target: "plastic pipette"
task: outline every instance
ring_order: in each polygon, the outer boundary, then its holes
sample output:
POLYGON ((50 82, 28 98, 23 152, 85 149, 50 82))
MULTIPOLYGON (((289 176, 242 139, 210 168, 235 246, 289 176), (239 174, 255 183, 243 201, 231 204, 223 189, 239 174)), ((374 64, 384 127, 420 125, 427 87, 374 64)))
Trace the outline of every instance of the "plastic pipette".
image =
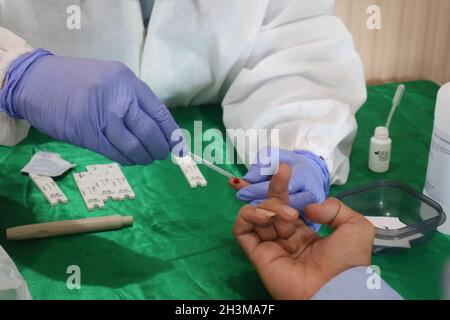
POLYGON ((232 178, 235 176, 230 173, 215 165, 207 161, 195 154, 191 152, 190 153, 191 157, 198 163, 206 166, 224 176, 228 178, 232 178))
POLYGON ((392 105, 391 110, 387 119, 385 126, 388 130, 393 116, 395 112, 403 97, 405 90, 405 86, 402 84, 400 84, 397 88, 397 90, 394 98, 392 102, 392 105))

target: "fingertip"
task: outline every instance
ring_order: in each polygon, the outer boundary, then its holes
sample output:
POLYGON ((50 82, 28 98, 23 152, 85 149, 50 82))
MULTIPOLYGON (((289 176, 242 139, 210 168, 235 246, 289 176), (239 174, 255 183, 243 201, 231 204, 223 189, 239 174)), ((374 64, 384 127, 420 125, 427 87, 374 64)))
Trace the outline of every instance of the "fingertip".
POLYGON ((291 166, 286 163, 281 163, 277 170, 276 175, 277 176, 281 179, 287 180, 289 181, 291 177, 291 166))
POLYGON ((297 220, 299 217, 299 211, 289 206, 285 205, 282 206, 283 214, 284 212, 286 216, 293 220, 297 220))
POLYGON ((252 205, 248 204, 245 204, 245 205, 241 207, 240 212, 241 213, 242 213, 255 210, 255 209, 252 205))
POLYGON ((246 205, 240 209, 240 214, 244 220, 248 222, 256 225, 259 226, 267 225, 272 219, 276 214, 267 210, 261 209, 251 205, 246 205))
POLYGON ((342 202, 338 199, 334 197, 330 197, 326 199, 327 200, 323 202, 329 201, 327 202, 338 202, 338 203, 342 202))
POLYGON ((329 198, 324 202, 320 204, 312 204, 306 207, 304 211, 305 213, 305 217, 310 220, 317 223, 326 224, 333 224, 341 211, 342 207, 342 203, 337 199, 333 198, 329 198))
POLYGON ((272 211, 260 208, 256 208, 256 213, 260 215, 262 215, 266 217, 271 218, 277 216, 277 213, 276 213, 272 211))
POLYGON ((236 191, 239 191, 240 189, 238 185, 238 182, 237 184, 235 179, 237 178, 230 178, 228 181, 228 185, 233 189, 236 191))
POLYGON ((296 222, 299 218, 299 213, 296 209, 284 204, 276 198, 271 198, 267 200, 260 200, 258 204, 258 208, 267 210, 278 213, 277 219, 283 222, 288 223, 296 222))
POLYGON ((305 207, 305 211, 311 211, 320 208, 331 206, 335 206, 340 204, 340 200, 331 197, 329 198, 328 198, 324 201, 321 203, 317 203, 317 202, 309 204, 306 206, 305 207))
POLYGON ((315 212, 320 208, 320 204, 314 203, 306 205, 303 211, 306 218, 311 219, 313 215, 314 217, 314 212, 315 212))
POLYGON ((235 177, 231 178, 230 178, 228 182, 231 187, 235 190, 238 191, 250 185, 251 184, 242 179, 235 177))

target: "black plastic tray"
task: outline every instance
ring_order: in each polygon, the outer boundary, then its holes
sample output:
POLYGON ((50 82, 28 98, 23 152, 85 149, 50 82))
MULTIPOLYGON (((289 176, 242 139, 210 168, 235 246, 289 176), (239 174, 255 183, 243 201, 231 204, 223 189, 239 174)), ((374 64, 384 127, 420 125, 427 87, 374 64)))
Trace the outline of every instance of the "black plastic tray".
POLYGON ((445 213, 440 205, 422 193, 418 192, 411 187, 401 182, 391 181, 381 181, 353 189, 339 194, 337 198, 354 210, 366 216, 392 216, 397 217, 408 226, 403 228, 394 230, 388 230, 376 228, 376 238, 390 240, 395 240, 413 236, 411 235, 422 234, 424 238, 428 238, 436 232, 437 227, 443 224, 446 219, 445 213))

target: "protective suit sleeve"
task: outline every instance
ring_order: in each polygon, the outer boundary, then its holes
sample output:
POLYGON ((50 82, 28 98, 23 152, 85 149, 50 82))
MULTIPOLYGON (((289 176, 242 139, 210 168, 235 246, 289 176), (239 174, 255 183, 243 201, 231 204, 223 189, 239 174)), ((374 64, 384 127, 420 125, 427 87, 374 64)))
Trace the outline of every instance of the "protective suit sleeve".
POLYGON ((0 300, 28 300, 32 299, 30 292, 26 283, 12 260, 0 245, 0 300))
MULTIPOLYGON (((11 63, 17 58, 32 51, 32 49, 24 40, 10 32, 10 31, 0 26, 0 94, 7 76, 8 69, 11 63)), ((3 108, 0 104, 0 145, 9 146, 14 146, 27 136, 30 126, 28 122, 24 120, 11 118, 4 112, 3 108)))
MULTIPOLYGON (((330 173, 332 184, 342 184, 346 182, 349 172, 349 157, 357 128, 357 124, 354 115, 366 99, 366 91, 363 68, 359 56, 355 50, 351 34, 344 25, 334 14, 334 1, 324 1, 273 0, 269 3, 265 17, 254 43, 252 52, 243 66, 235 75, 223 100, 224 122, 227 129, 279 129, 279 147, 288 150, 308 150, 325 159, 330 173)), ((252 160, 252 156, 245 153, 249 151, 235 146, 240 159, 245 163, 252 160)), ((258 149, 266 146, 257 143, 258 149)))
POLYGON ((385 282, 373 269, 366 267, 355 267, 340 274, 331 280, 312 297, 313 300, 402 300, 402 297, 385 282))

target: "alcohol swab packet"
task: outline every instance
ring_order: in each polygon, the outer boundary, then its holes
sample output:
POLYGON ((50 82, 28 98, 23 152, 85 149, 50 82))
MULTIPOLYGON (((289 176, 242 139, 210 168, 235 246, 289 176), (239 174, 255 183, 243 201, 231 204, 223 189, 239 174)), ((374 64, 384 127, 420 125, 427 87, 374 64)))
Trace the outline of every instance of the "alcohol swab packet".
POLYGON ((56 177, 60 176, 70 169, 77 166, 65 160, 57 153, 45 152, 40 151, 33 155, 33 156, 26 166, 21 170, 22 173, 26 173, 31 174, 49 177, 56 177))
POLYGON ((388 230, 395 230, 403 228, 407 226, 407 225, 400 221, 401 220, 397 217, 376 216, 365 216, 366 220, 367 219, 377 228, 388 230))

